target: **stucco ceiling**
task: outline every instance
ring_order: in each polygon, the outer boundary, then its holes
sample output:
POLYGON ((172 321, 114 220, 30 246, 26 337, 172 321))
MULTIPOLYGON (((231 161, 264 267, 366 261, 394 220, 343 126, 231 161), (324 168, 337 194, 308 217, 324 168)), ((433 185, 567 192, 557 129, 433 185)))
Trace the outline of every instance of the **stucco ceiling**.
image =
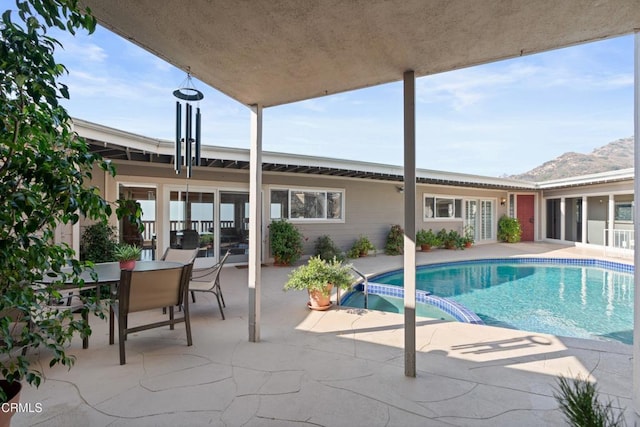
POLYGON ((193 76, 246 105, 260 104, 266 107, 401 80, 405 70, 415 70, 417 77, 629 33, 640 26, 640 0, 279 0, 82 0, 91 8, 101 24, 182 69, 190 69, 193 76))

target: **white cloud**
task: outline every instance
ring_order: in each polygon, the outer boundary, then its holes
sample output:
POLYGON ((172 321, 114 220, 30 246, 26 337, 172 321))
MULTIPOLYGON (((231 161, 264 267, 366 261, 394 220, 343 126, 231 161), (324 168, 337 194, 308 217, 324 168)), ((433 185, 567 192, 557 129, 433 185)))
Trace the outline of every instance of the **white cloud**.
MULTIPOLYGON (((594 148, 633 132, 631 92, 633 85, 632 67, 610 58, 612 51, 603 44, 532 56, 420 78, 416 81, 417 109, 418 167, 497 176, 502 174, 523 172, 566 151, 590 152, 594 148)), ((70 76, 63 78, 70 87, 69 111, 73 116, 148 136, 173 139, 175 100, 171 93, 185 76, 184 72, 100 28, 95 37, 63 38, 64 49, 59 58, 69 68, 70 76)), ((386 85, 265 109, 264 146, 266 150, 351 159, 401 165, 403 156, 402 83, 386 85)), ((194 82, 206 94, 203 102, 203 138, 207 144, 247 148, 249 143, 249 114, 247 108, 201 83, 194 82)), ((633 57, 631 49, 623 55, 633 57)))
POLYGON ((56 55, 62 63, 70 62, 79 63, 83 63, 93 67, 99 64, 103 64, 108 60, 108 55, 104 48, 90 41, 91 39, 79 35, 74 37, 65 32, 61 34, 56 34, 56 38, 60 41, 63 47, 57 49, 56 55))

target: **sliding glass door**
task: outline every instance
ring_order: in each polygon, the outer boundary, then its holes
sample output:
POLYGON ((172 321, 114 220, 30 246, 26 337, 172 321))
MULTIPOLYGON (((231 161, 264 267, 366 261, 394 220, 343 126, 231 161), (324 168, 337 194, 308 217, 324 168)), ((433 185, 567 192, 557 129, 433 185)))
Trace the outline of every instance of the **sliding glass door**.
POLYGON ((249 207, 249 194, 246 192, 232 192, 222 191, 220 194, 220 219, 219 223, 220 231, 220 254, 224 255, 227 251, 231 252, 227 262, 232 263, 243 263, 248 262, 248 255, 249 241, 248 237, 249 207))
POLYGON ((492 200, 481 200, 465 199, 465 227, 464 232, 470 231, 476 242, 486 240, 495 240, 495 231, 494 220, 495 216, 494 212, 495 202, 492 200))
POLYGON ((214 242, 215 193, 211 192, 189 191, 170 191, 170 239, 169 246, 175 248, 192 249, 199 248, 199 257, 215 257, 214 242))

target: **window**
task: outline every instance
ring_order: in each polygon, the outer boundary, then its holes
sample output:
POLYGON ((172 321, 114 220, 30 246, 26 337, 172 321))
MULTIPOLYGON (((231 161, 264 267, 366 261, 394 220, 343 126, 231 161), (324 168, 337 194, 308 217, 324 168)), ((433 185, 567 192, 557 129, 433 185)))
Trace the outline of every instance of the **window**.
POLYGON ((344 198, 344 191, 317 189, 271 189, 270 214, 271 220, 284 219, 289 219, 293 221, 300 220, 343 220, 344 198))
POLYGON ((445 197, 434 197, 425 195, 424 211, 423 215, 425 220, 432 219, 448 219, 453 218, 458 219, 462 219, 462 199, 449 198, 445 197))
POLYGON ((633 222, 633 202, 628 201, 626 202, 616 202, 615 205, 614 215, 615 221, 620 221, 633 222))
POLYGON ((288 218, 289 216, 288 190, 272 190, 271 193, 270 218, 272 219, 277 219, 288 218))

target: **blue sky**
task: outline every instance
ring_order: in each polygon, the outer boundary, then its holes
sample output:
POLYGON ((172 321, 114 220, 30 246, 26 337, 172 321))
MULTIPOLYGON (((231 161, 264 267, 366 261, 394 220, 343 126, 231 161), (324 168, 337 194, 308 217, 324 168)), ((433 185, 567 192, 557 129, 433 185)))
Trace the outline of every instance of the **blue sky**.
MULTIPOLYGON (((567 151, 586 153, 611 141, 633 135, 633 35, 617 38, 417 79, 417 167, 422 168, 494 176, 524 172, 567 151)), ((185 79, 185 73, 101 27, 92 35, 57 35, 65 47, 55 55, 70 71, 63 81, 69 85, 71 98, 65 105, 72 116, 147 136, 171 140, 174 135, 175 98, 171 94, 185 79)), ((266 109, 264 113, 264 150, 332 157, 401 165, 403 157, 402 84, 399 82, 266 109)), ((203 116, 202 134, 204 144, 249 148, 249 112, 246 107, 196 80, 193 84, 206 95, 200 105, 203 116)))

